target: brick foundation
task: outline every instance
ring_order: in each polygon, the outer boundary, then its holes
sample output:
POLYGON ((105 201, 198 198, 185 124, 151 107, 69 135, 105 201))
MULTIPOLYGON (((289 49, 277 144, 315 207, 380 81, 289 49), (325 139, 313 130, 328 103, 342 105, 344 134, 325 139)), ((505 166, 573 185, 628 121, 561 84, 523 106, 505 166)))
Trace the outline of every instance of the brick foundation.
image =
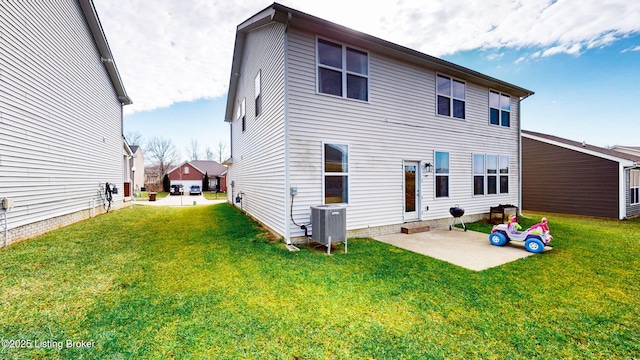
MULTIPOLYGON (((91 209, 91 208, 60 216, 32 223, 8 230, 6 242, 6 246, 13 244, 38 236, 42 235, 50 231, 67 226, 80 221, 105 213, 104 207, 101 205, 91 209)), ((116 210, 123 207, 123 201, 122 201, 112 203, 111 211, 116 210)), ((0 235, 0 248, 4 243, 4 231, 0 235)))

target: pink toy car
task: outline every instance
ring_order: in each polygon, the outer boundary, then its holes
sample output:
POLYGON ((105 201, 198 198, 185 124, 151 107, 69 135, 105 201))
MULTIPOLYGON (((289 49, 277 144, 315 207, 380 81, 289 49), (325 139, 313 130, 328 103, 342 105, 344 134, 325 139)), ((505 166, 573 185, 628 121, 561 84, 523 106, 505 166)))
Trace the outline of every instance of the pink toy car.
POLYGON ((496 246, 502 246, 506 244, 511 240, 524 242, 525 248, 528 251, 534 253, 539 253, 543 251, 545 246, 549 244, 552 239, 549 231, 549 227, 547 223, 547 219, 543 217, 541 222, 532 226, 524 231, 519 231, 520 227, 515 216, 514 215, 508 224, 501 224, 493 226, 489 239, 491 243, 496 246))

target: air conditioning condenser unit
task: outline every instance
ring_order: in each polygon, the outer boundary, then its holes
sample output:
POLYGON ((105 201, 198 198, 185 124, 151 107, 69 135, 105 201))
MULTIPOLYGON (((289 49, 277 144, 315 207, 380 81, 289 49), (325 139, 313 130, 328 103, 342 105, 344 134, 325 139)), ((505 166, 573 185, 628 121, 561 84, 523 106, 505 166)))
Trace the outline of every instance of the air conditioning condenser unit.
POLYGON ((346 208, 338 205, 322 205, 318 206, 311 206, 312 240, 321 244, 327 246, 327 253, 330 255, 331 243, 338 243, 343 242, 345 245, 345 252, 347 252, 346 219, 346 208))

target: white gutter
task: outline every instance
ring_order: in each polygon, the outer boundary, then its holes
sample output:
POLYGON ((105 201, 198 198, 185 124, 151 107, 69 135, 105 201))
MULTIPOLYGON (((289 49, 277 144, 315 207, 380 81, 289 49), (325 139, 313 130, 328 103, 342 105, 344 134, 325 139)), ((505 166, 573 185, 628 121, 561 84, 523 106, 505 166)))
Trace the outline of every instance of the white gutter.
POLYGON ((619 219, 624 219, 626 216, 626 195, 624 183, 625 183, 625 175, 624 166, 619 162, 619 219))
POLYGON ((284 210, 285 236, 286 245, 292 245, 291 240, 291 223, 289 211, 290 209, 292 199, 290 197, 290 172, 289 141, 289 116, 288 71, 288 28, 291 17, 291 13, 288 13, 284 34, 284 132, 285 178, 285 206, 284 210))
POLYGON ((518 166, 518 212, 519 212, 518 216, 522 216, 522 176, 523 172, 522 167, 523 169, 522 154, 522 134, 521 111, 521 102, 533 94, 534 93, 530 93, 525 96, 520 98, 518 102, 518 166))

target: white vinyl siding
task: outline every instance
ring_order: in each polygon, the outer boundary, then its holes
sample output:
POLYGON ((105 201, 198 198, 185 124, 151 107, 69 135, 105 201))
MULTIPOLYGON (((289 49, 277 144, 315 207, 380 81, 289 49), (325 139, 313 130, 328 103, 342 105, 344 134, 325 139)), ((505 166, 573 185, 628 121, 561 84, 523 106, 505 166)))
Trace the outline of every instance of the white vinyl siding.
POLYGON ((630 170, 630 204, 633 205, 640 204, 640 170, 630 170))
POLYGON ((0 7, 0 26, 2 30, 0 54, 0 197, 14 198, 15 207, 8 215, 9 229, 35 222, 88 209, 100 202, 99 183, 111 182, 117 185, 119 193, 114 195, 114 202, 122 202, 124 193, 123 174, 122 107, 97 49, 79 4, 75 1, 47 2, 3 1, 0 7))
POLYGON ((231 144, 233 164, 228 168, 227 183, 229 200, 274 231, 284 235, 285 213, 285 197, 289 194, 285 189, 284 117, 284 23, 270 23, 248 33, 245 40, 241 71, 235 99, 243 99, 247 98, 253 100, 236 102, 237 107, 234 112, 244 114, 246 126, 244 133, 242 126, 232 126, 231 144), (256 97, 259 93, 261 107, 260 114, 256 118, 256 97), (242 204, 236 204, 234 197, 242 191, 242 204), (235 186, 231 188, 232 180, 235 186))
MULTIPOLYGON (((501 128, 498 133, 494 127, 488 127, 487 87, 478 86, 468 80, 465 84, 465 121, 443 122, 436 110, 436 75, 434 71, 378 54, 374 49, 367 49, 369 53, 369 102, 347 101, 338 97, 317 95, 316 74, 316 35, 292 27, 288 35, 288 66, 290 166, 290 185, 298 188, 292 214, 297 223, 309 222, 310 206, 323 204, 322 143, 349 144, 349 203, 347 207, 347 229, 356 229, 402 223, 404 211, 403 192, 404 171, 403 160, 411 160, 434 164, 434 150, 447 149, 450 158, 449 197, 436 199, 433 178, 436 172, 422 173, 421 190, 422 219, 450 218, 448 209, 457 204, 465 209, 465 214, 488 213, 490 206, 498 205, 495 198, 485 196, 473 197, 473 189, 469 185, 472 168, 471 154, 481 149, 485 152, 509 156, 509 193, 499 198, 502 203, 518 204, 518 144, 517 99, 512 97, 512 122, 510 128, 501 128)), ((301 236, 305 233, 291 223, 291 236, 301 236)))

